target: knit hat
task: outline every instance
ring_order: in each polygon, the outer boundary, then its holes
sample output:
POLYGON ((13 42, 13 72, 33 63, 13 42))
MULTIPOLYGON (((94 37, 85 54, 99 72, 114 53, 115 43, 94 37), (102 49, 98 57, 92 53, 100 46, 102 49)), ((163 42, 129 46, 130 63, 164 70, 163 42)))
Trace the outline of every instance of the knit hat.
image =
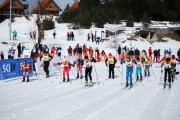
POLYGON ((110 54, 109 52, 109 56, 112 56, 111 52, 110 54))

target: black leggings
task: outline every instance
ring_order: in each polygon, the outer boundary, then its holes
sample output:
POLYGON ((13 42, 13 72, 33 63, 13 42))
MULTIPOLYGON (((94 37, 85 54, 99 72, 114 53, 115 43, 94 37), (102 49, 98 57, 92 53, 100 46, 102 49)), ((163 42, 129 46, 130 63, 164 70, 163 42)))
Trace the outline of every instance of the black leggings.
POLYGON ((46 73, 46 75, 49 75, 49 61, 45 61, 44 64, 44 70, 46 73))
POLYGON ((165 73, 164 82, 165 84, 167 80, 167 74, 168 76, 168 82, 171 83, 171 78, 170 77, 171 73, 171 69, 165 69, 165 73))
POLYGON ((114 65, 109 65, 109 77, 111 77, 111 72, 112 74, 113 79, 114 77, 114 66, 116 65, 112 64, 114 65))
POLYGON ((91 75, 92 71, 92 67, 90 68, 86 68, 85 73, 85 80, 88 81, 88 74, 91 81, 92 80, 92 76, 91 75))

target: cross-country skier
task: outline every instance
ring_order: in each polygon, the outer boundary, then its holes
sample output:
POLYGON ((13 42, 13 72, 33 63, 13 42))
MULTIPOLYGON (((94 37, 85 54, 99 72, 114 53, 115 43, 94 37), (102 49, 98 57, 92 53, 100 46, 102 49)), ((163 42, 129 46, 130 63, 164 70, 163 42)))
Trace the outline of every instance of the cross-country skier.
POLYGON ((121 64, 126 63, 126 87, 128 87, 129 86, 129 82, 127 81, 129 81, 129 77, 130 77, 130 87, 134 86, 133 85, 132 80, 133 66, 133 59, 129 57, 131 56, 127 55, 126 58, 127 59, 122 59, 120 63, 121 64))
POLYGON ((76 79, 79 79, 79 75, 81 80, 83 77, 82 72, 82 68, 84 64, 84 61, 80 58, 79 58, 75 60, 73 66, 75 66, 76 64, 77 70, 77 75, 76 79))
POLYGON ((134 62, 136 64, 136 77, 138 77, 136 79, 137 82, 139 79, 140 78, 140 81, 142 81, 142 66, 143 66, 142 60, 140 59, 140 57, 137 57, 137 59, 136 58, 134 62), (139 77, 140 76, 140 77, 139 77))
POLYGON ((21 66, 22 68, 23 74, 23 78, 22 82, 25 82, 25 78, 27 77, 27 82, 29 82, 29 72, 33 71, 32 70, 32 68, 30 64, 25 61, 24 61, 21 66))
POLYGON ((172 82, 174 82, 175 77, 176 73, 176 65, 178 61, 180 61, 179 59, 174 56, 176 55, 172 55, 172 64, 171 68, 172 66, 171 73, 172 76, 170 77, 172 78, 172 82))
POLYGON ((96 62, 94 58, 88 58, 88 57, 87 55, 84 59, 84 65, 83 65, 85 68, 85 77, 86 83, 85 81, 85 86, 88 86, 88 75, 90 80, 90 81, 89 85, 92 86, 93 84, 92 80, 92 76, 91 73, 92 75, 92 70, 93 66, 92 68, 92 62, 96 62))
MULTIPOLYGON (((162 68, 164 65, 164 77, 165 75, 164 80, 164 89, 166 86, 167 77, 168 75, 169 88, 171 87, 171 77, 170 79, 171 71, 172 62, 171 58, 166 58, 161 65, 162 68)), ((162 69, 161 74, 163 71, 162 69)))
POLYGON ((145 77, 149 77, 150 75, 150 71, 151 63, 150 58, 146 55, 145 54, 142 58, 142 61, 144 65, 144 73, 145 77))
POLYGON ((109 80, 111 77, 111 72, 112 74, 112 79, 114 79, 114 71, 115 65, 117 61, 115 57, 110 53, 109 54, 105 61, 106 66, 110 65, 109 66, 109 80), (107 65, 107 63, 108 63, 108 64, 107 65))
POLYGON ((41 58, 40 56, 40 60, 43 61, 44 66, 44 70, 46 74, 47 79, 49 76, 49 67, 50 61, 53 57, 51 55, 50 56, 48 52, 45 52, 41 58))
POLYGON ((63 71, 63 81, 64 83, 66 79, 65 78, 65 74, 67 77, 67 81, 68 83, 70 79, 69 74, 69 72, 71 68, 72 64, 68 61, 64 59, 59 63, 57 64, 62 65, 64 66, 63 71))

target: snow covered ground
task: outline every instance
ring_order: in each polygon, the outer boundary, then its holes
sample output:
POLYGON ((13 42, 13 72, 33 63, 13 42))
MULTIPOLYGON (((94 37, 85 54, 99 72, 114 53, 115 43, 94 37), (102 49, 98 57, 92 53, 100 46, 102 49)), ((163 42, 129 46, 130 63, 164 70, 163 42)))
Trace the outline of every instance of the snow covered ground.
MULTIPOLYGON (((31 82, 27 83, 22 83, 22 78, 11 79, 3 81, 0 81, 0 120, 73 120, 122 120, 180 120, 180 76, 178 75, 170 91, 167 87, 164 91, 163 86, 158 83, 162 83, 161 78, 160 68, 154 66, 159 66, 159 64, 153 64, 151 71, 151 76, 148 78, 144 78, 141 83, 136 83, 132 89, 124 89, 125 77, 125 65, 119 69, 115 69, 115 79, 108 79, 108 69, 103 61, 95 64, 92 75, 93 77, 94 86, 89 88, 84 88, 84 80, 76 80, 74 75, 70 72, 71 83, 62 83, 61 77, 59 72, 51 77, 46 79, 44 75, 40 75, 39 78, 35 77, 31 77, 31 82), (98 75, 96 78, 95 67, 98 75)), ((55 30, 45 31, 45 39, 42 43, 49 45, 61 45, 63 49, 63 54, 67 56, 67 48, 70 44, 73 48, 78 42, 82 46, 85 42, 87 46, 91 46, 94 48, 98 47, 100 50, 104 49, 106 53, 110 52, 115 55, 116 53, 115 49, 109 47, 110 42, 105 42, 98 45, 91 42, 87 42, 87 33, 89 33, 96 30, 99 37, 100 35, 102 28, 95 28, 79 30, 74 30, 73 31, 75 35, 75 41, 66 41, 66 33, 72 30, 68 30, 67 24, 56 24, 57 39, 53 39, 52 33, 55 30)), ((29 39, 29 35, 23 33, 28 33, 32 30, 37 30, 33 22, 34 18, 31 18, 32 21, 28 21, 24 18, 16 18, 12 30, 16 29, 18 33, 18 40, 8 40, 8 22, 7 20, 0 24, 0 42, 8 42, 8 46, 0 43, 0 52, 2 49, 5 53, 7 59, 7 50, 14 43, 18 44, 20 42, 26 45, 30 50, 34 43, 29 39)), ((151 46, 153 50, 159 48, 162 50, 171 48, 175 56, 178 49, 179 49, 180 43, 167 38, 168 42, 164 43, 157 43, 151 44, 145 41, 135 41, 120 43, 122 46, 129 45, 146 50, 151 46)), ((129 33, 125 33, 118 36, 120 40, 125 40, 129 33)), ((120 66, 119 60, 116 66, 120 66)), ((179 64, 176 70, 180 70, 179 64)), ((133 82, 135 82, 135 75, 133 74, 134 77, 133 82)), ((17 46, 12 46, 16 49, 17 46)), ((74 67, 73 70, 75 72, 74 67)))

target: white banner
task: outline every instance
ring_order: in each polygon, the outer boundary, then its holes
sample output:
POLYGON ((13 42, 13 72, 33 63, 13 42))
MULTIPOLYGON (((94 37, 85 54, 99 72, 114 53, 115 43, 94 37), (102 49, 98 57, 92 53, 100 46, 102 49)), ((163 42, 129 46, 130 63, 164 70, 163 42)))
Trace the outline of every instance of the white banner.
MULTIPOLYGON (((61 60, 61 58, 59 57, 53 57, 53 58, 50 62, 49 68, 49 72, 52 73, 59 71, 60 71, 60 66, 58 64, 61 60)), ((40 58, 38 58, 37 61, 37 70, 38 74, 45 74, 44 70, 43 66, 44 68, 44 63, 43 62, 45 61, 40 61, 40 58)))
MULTIPOLYGON (((49 70, 50 73, 58 72, 59 71, 60 73, 60 67, 62 70, 63 66, 58 65, 59 62, 61 62, 61 58, 59 57, 52 57, 54 58, 50 61, 49 70)), ((37 73, 40 74, 45 74, 44 70, 43 66, 44 68, 44 64, 42 60, 41 62, 39 57, 37 60, 36 69, 37 73)), ((75 59, 77 59, 77 57, 67 56, 63 57, 66 58, 64 59, 68 61, 72 64, 73 64, 75 59)))

